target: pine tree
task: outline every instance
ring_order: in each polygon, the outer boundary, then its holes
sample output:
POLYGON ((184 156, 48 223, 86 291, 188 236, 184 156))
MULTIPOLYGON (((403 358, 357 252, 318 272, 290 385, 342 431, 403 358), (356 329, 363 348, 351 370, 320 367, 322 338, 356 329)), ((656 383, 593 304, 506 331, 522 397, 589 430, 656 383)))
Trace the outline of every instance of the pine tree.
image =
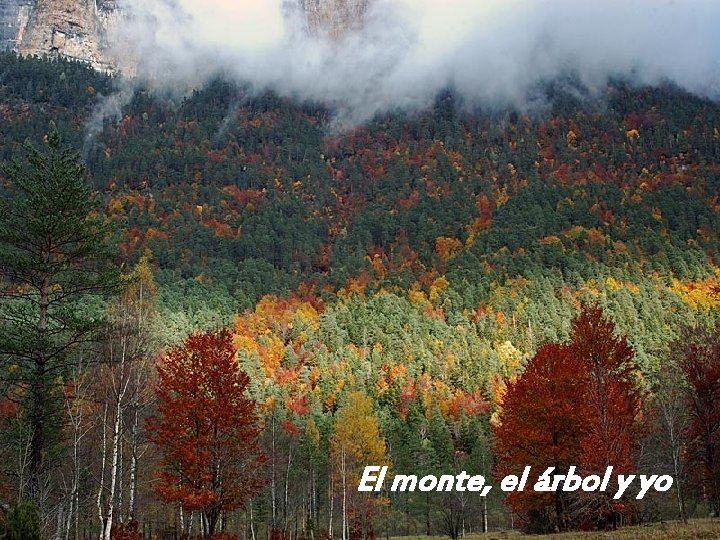
POLYGON ((3 362, 2 372, 3 390, 20 405, 23 421, 27 423, 29 459, 29 494, 38 501, 45 474, 52 466, 53 450, 60 439, 58 402, 60 385, 71 364, 73 351, 95 340, 103 323, 98 298, 114 289, 117 282, 108 230, 96 213, 97 200, 86 180, 85 172, 76 153, 62 145, 57 131, 48 136, 48 151, 39 150, 29 144, 25 144, 25 159, 11 162, 6 168, 7 183, 0 200, 0 352, 3 362))

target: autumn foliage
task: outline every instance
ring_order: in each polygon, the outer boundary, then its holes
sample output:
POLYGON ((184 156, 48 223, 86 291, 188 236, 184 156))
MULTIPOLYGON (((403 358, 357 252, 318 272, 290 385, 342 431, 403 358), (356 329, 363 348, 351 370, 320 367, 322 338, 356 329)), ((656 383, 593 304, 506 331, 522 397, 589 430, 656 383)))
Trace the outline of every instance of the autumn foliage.
POLYGON ((379 422, 373 412, 372 399, 360 392, 350 392, 345 406, 338 411, 334 431, 330 438, 330 458, 333 465, 332 475, 333 483, 343 506, 343 512, 346 517, 342 526, 348 529, 342 536, 351 540, 374 537, 372 518, 375 507, 383 503, 382 500, 357 490, 364 468, 367 464, 380 465, 388 465, 388 458, 386 454, 386 445, 380 434, 379 422))
POLYGON ((149 419, 147 425, 150 439, 158 448, 162 456, 162 469, 154 489, 164 502, 180 504, 187 511, 200 511, 207 519, 209 535, 214 533, 221 512, 235 509, 242 506, 248 497, 257 491, 261 484, 260 466, 264 459, 258 444, 259 429, 255 412, 255 403, 244 395, 250 378, 238 368, 232 333, 226 329, 188 336, 183 345, 174 347, 167 352, 158 367, 157 414, 149 419))
MULTIPOLYGON (((509 383, 495 429, 498 477, 521 473, 524 466, 531 465, 537 478, 547 467, 555 467, 553 474, 562 474, 574 464, 583 475, 602 474, 608 466, 614 466, 614 474, 626 474, 633 471, 633 457, 643 433, 640 413, 643 395, 637 380, 637 367, 633 360, 634 353, 624 338, 615 337, 613 324, 604 319, 598 307, 587 307, 573 323, 570 342, 566 344, 547 344, 541 347, 518 379, 509 383)), ((533 530, 560 531, 575 528, 615 525, 619 514, 630 510, 622 501, 612 501, 603 493, 538 492, 528 490, 509 494, 508 503, 525 521, 526 529, 533 530)))

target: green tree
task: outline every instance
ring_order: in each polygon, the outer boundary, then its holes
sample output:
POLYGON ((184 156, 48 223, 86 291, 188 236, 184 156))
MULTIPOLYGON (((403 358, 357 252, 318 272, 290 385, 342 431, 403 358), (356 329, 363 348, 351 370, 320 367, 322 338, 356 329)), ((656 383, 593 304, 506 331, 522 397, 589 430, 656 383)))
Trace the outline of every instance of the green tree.
POLYGON ((7 182, 0 199, 0 352, 3 361, 2 378, 7 394, 20 405, 21 418, 27 425, 29 451, 27 485, 19 486, 21 491, 29 488, 29 495, 38 502, 60 438, 60 391, 62 382, 70 367, 73 353, 96 339, 103 322, 100 298, 114 289, 118 282, 116 269, 112 263, 112 251, 108 229, 96 212, 98 201, 86 180, 84 168, 75 152, 62 145, 58 133, 49 134, 46 152, 27 143, 23 160, 14 160, 5 167, 7 182))
POLYGON ((24 502, 12 508, 4 519, 0 523, 0 540, 41 540, 39 516, 35 507, 32 503, 24 502))

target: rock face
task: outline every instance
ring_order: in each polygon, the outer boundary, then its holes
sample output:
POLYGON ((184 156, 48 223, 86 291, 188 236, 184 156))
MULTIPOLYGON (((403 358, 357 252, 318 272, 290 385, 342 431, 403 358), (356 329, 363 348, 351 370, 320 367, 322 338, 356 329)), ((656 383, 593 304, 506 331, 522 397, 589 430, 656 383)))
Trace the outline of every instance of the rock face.
POLYGON ((0 0, 0 48, 15 48, 22 39, 31 13, 35 4, 35 0, 0 0))
POLYGON ((119 11, 114 0, 0 0, 0 48, 11 48, 25 55, 60 56, 88 63, 96 69, 110 72, 115 71, 118 64, 111 53, 108 41, 108 31, 117 20, 119 11))
POLYGON ((307 23, 308 30, 314 34, 324 34, 334 38, 340 37, 346 33, 361 28, 367 11, 370 0, 299 0, 307 23))

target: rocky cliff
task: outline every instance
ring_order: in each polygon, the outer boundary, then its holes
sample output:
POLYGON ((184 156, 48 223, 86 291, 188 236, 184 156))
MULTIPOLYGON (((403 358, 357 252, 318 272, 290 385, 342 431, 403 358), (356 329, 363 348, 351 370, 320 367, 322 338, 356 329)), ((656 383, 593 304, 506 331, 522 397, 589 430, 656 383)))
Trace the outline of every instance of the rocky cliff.
POLYGON ((35 4, 35 0, 0 0, 0 48, 15 48, 22 39, 31 13, 35 4))
POLYGON ((99 0, 36 0, 23 34, 15 46, 21 54, 61 56, 90 63, 95 69, 113 71, 115 63, 109 54, 107 37, 108 27, 114 21, 115 3, 99 0))
POLYGON ((24 55, 60 56, 89 63, 96 69, 106 71, 115 71, 118 64, 117 59, 111 54, 108 33, 111 27, 117 20, 119 12, 114 0, 0 0, 0 47, 13 49, 24 55))
POLYGON ((370 0, 300 0, 301 5, 307 25, 309 31, 314 34, 325 34, 335 38, 339 37, 348 32, 358 29, 362 26, 365 14, 370 0))

